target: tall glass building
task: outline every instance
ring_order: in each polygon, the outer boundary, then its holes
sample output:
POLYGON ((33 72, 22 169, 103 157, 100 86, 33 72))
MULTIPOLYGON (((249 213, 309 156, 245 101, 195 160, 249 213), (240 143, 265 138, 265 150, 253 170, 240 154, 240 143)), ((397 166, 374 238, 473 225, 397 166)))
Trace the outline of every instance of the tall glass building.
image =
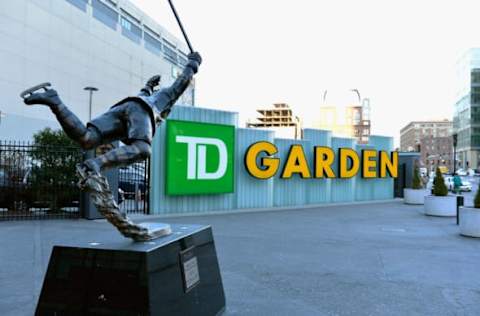
POLYGON ((480 165, 480 48, 472 48, 463 54, 456 63, 456 79, 457 83, 456 90, 456 102, 454 107, 453 132, 458 135, 457 150, 457 160, 460 168, 467 168, 478 169, 480 165))
MULTIPOLYGON (((34 132, 45 127, 60 128, 52 113, 44 106, 29 107, 25 106, 19 96, 20 91, 46 81, 51 82, 67 105, 84 121, 89 121, 89 92, 82 90, 89 85, 95 87, 99 90, 94 93, 91 112, 93 117, 103 112, 119 100, 129 95, 136 94, 150 76, 157 74, 162 75, 162 84, 167 85, 174 81, 187 61, 186 46, 128 0, 17 0, 13 1, 0 1, 0 93, 1 97, 0 104, 1 119, 0 124, 0 140, 29 140, 34 132)), ((194 105, 194 85, 192 85, 178 102, 184 105, 194 105)))

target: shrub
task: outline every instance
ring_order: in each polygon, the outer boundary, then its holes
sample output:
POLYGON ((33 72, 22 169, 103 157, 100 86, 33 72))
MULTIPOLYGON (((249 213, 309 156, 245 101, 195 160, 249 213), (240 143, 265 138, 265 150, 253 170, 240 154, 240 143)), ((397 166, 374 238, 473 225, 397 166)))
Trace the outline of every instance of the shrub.
POLYGON ((68 137, 63 131, 54 131, 48 128, 46 128, 34 134, 34 148, 30 153, 32 160, 32 167, 29 181, 32 194, 32 200, 37 202, 41 201, 47 203, 51 211, 57 211, 70 202, 70 201, 79 199, 79 192, 76 186, 77 179, 75 171, 75 165, 81 161, 81 152, 79 146, 71 140, 68 137))
POLYGON ((416 165, 413 172, 413 180, 412 189, 422 189, 422 183, 419 172, 419 169, 416 165))
POLYGON ((436 169, 436 174, 433 183, 433 194, 436 196, 444 196, 448 195, 448 190, 445 184, 443 176, 439 168, 436 169))
POLYGON ((476 193, 474 200, 474 208, 480 208, 480 185, 479 183, 479 187, 476 193))

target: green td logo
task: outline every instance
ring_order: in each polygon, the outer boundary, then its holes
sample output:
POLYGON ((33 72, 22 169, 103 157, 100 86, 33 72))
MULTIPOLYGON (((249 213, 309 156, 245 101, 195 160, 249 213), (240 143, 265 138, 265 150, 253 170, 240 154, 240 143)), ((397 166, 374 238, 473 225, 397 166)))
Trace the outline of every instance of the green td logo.
POLYGON ((234 148, 235 126, 191 122, 187 121, 167 120, 166 181, 166 195, 214 194, 219 193, 233 193, 234 181, 234 148))

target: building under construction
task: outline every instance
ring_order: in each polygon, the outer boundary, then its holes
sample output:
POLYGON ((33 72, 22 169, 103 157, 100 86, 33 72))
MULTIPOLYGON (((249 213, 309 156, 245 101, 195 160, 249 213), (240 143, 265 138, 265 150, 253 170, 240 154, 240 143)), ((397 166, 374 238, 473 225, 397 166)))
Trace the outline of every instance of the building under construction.
POLYGON ((302 132, 301 119, 298 117, 293 115, 292 111, 288 104, 282 103, 275 103, 272 108, 258 109, 257 112, 261 115, 256 118, 254 122, 247 122, 247 127, 252 128, 262 128, 275 130, 277 137, 281 137, 298 139, 302 139, 302 132))

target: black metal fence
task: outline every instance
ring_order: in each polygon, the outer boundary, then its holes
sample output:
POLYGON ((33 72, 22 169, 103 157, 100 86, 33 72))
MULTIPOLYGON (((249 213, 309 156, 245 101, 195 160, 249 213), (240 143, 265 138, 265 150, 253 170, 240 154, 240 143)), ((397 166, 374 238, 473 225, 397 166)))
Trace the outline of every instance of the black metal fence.
POLYGON ((66 218, 76 218, 81 216, 79 204, 80 198, 80 191, 76 185, 75 165, 82 160, 82 151, 78 147, 40 146, 23 142, 0 141, 0 220, 66 218))
MULTIPOLYGON (((80 205, 81 192, 77 186, 78 178, 75 173, 75 165, 82 161, 83 154, 81 149, 76 147, 52 146, 42 146, 31 144, 26 142, 0 141, 0 220, 37 219, 68 218, 77 218, 83 215, 80 205)), ((149 214, 149 158, 147 160, 118 169, 118 199, 120 210, 128 214, 136 213, 149 214)))
POLYGON ((127 167, 119 168, 119 196, 118 200, 121 211, 128 214, 136 213, 149 214, 149 175, 150 161, 148 158, 147 160, 133 164, 127 167))

